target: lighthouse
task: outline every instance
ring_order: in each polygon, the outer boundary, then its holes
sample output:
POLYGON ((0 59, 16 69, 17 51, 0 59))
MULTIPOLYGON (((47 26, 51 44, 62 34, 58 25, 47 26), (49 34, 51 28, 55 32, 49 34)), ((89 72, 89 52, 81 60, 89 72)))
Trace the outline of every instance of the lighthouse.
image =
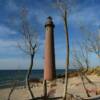
POLYGON ((56 78, 56 74, 55 63, 55 55, 54 40, 54 28, 55 26, 53 22, 51 17, 49 16, 47 19, 47 20, 45 24, 45 46, 44 61, 44 80, 49 80, 47 81, 54 80, 56 78))

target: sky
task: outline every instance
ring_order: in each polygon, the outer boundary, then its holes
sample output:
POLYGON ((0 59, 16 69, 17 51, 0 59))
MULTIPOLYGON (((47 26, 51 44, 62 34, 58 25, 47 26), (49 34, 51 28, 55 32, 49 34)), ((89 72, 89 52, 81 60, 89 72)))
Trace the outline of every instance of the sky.
MULTIPOLYGON (((19 21, 21 9, 24 7, 27 8, 28 12, 28 17, 30 21, 30 22, 36 29, 38 33, 39 47, 36 54, 34 62, 34 67, 35 69, 39 69, 43 68, 44 62, 43 55, 44 57, 44 50, 45 34, 45 30, 44 25, 48 16, 51 16, 55 25, 54 34, 55 38, 55 42, 56 66, 58 68, 64 68, 65 64, 66 52, 66 46, 65 42, 66 40, 64 31, 63 26, 63 22, 61 16, 61 15, 54 5, 53 2, 57 1, 55 0, 0 0, 0 69, 27 69, 30 62, 29 56, 25 54, 25 53, 18 48, 18 43, 22 43, 20 39, 20 21, 19 21)), ((68 28, 70 40, 70 48, 73 48, 74 46, 73 42, 77 41, 81 42, 84 38, 84 33, 80 30, 80 26, 84 26, 91 31, 96 32, 98 32, 100 25, 100 10, 99 12, 100 6, 100 0, 71 0, 76 2, 70 2, 68 5, 70 8, 68 12, 68 28)), ((94 66, 98 65, 100 64, 98 58, 94 55, 96 54, 92 54, 91 57, 91 65, 94 66)))

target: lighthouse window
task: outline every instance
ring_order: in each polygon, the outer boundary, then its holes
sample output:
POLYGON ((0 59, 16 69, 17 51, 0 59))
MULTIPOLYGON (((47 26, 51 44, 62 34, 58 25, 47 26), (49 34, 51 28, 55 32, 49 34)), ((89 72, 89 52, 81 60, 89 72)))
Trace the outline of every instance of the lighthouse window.
POLYGON ((48 32, 48 27, 47 30, 48 32))

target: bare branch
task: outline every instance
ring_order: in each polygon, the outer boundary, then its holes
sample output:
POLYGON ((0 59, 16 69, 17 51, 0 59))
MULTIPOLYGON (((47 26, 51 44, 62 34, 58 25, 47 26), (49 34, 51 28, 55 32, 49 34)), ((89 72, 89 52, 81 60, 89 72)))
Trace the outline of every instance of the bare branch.
MULTIPOLYGON (((81 47, 78 47, 78 51, 75 51, 74 49, 74 61, 75 59, 74 63, 76 63, 76 67, 77 66, 79 66, 80 70, 79 68, 79 74, 83 84, 84 88, 86 92, 87 96, 90 96, 85 85, 84 79, 85 81, 85 78, 88 82, 89 83, 94 86, 95 86, 96 90, 97 88, 98 87, 94 84, 96 83, 93 83, 86 75, 87 70, 88 72, 89 64, 89 60, 88 55, 87 44, 84 44, 83 42, 83 46, 81 45, 79 45, 79 43, 77 44, 81 47), (86 66, 86 68, 84 71, 84 66, 86 66)), ((97 93, 96 92, 96 94, 97 94, 97 93)), ((74 65, 75 65, 75 64, 74 64, 74 65)))
POLYGON ((29 22, 28 17, 28 12, 26 8, 23 8, 21 12, 21 35, 23 40, 23 44, 22 45, 24 46, 19 45, 20 49, 30 56, 30 63, 29 68, 27 72, 26 79, 26 84, 28 87, 28 89, 33 100, 34 98, 34 96, 30 86, 30 82, 29 81, 32 69, 32 68, 34 64, 33 59, 34 61, 34 57, 36 53, 38 43, 37 40, 37 33, 35 29, 33 28, 29 22))
POLYGON ((84 27, 80 27, 81 31, 84 32, 86 41, 87 41, 88 46, 88 50, 91 52, 95 53, 99 58, 100 56, 100 40, 99 33, 94 33, 88 30, 84 27))

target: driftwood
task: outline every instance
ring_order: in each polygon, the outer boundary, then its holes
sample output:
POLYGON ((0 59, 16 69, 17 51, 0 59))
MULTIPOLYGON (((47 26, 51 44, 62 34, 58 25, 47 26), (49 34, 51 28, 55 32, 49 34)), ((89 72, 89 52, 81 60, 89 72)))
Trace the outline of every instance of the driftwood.
MULTIPOLYGON (((100 100, 100 95, 92 97, 84 98, 79 97, 81 96, 73 96, 72 94, 68 94, 73 98, 68 98, 71 100, 100 100)), ((48 99, 46 100, 60 100, 64 97, 48 97, 48 99)), ((44 96, 42 97, 35 97, 34 100, 44 100, 44 96)), ((32 100, 31 98, 30 100, 32 100)))
POLYGON ((100 95, 96 95, 96 96, 84 98, 83 100, 100 100, 100 95))
MULTIPOLYGON (((63 98, 61 97, 54 97, 50 98, 50 96, 48 99, 44 99, 44 96, 40 97, 35 97, 34 100, 61 100, 63 98)), ((34 99, 30 99, 28 100, 32 100, 34 99)))

